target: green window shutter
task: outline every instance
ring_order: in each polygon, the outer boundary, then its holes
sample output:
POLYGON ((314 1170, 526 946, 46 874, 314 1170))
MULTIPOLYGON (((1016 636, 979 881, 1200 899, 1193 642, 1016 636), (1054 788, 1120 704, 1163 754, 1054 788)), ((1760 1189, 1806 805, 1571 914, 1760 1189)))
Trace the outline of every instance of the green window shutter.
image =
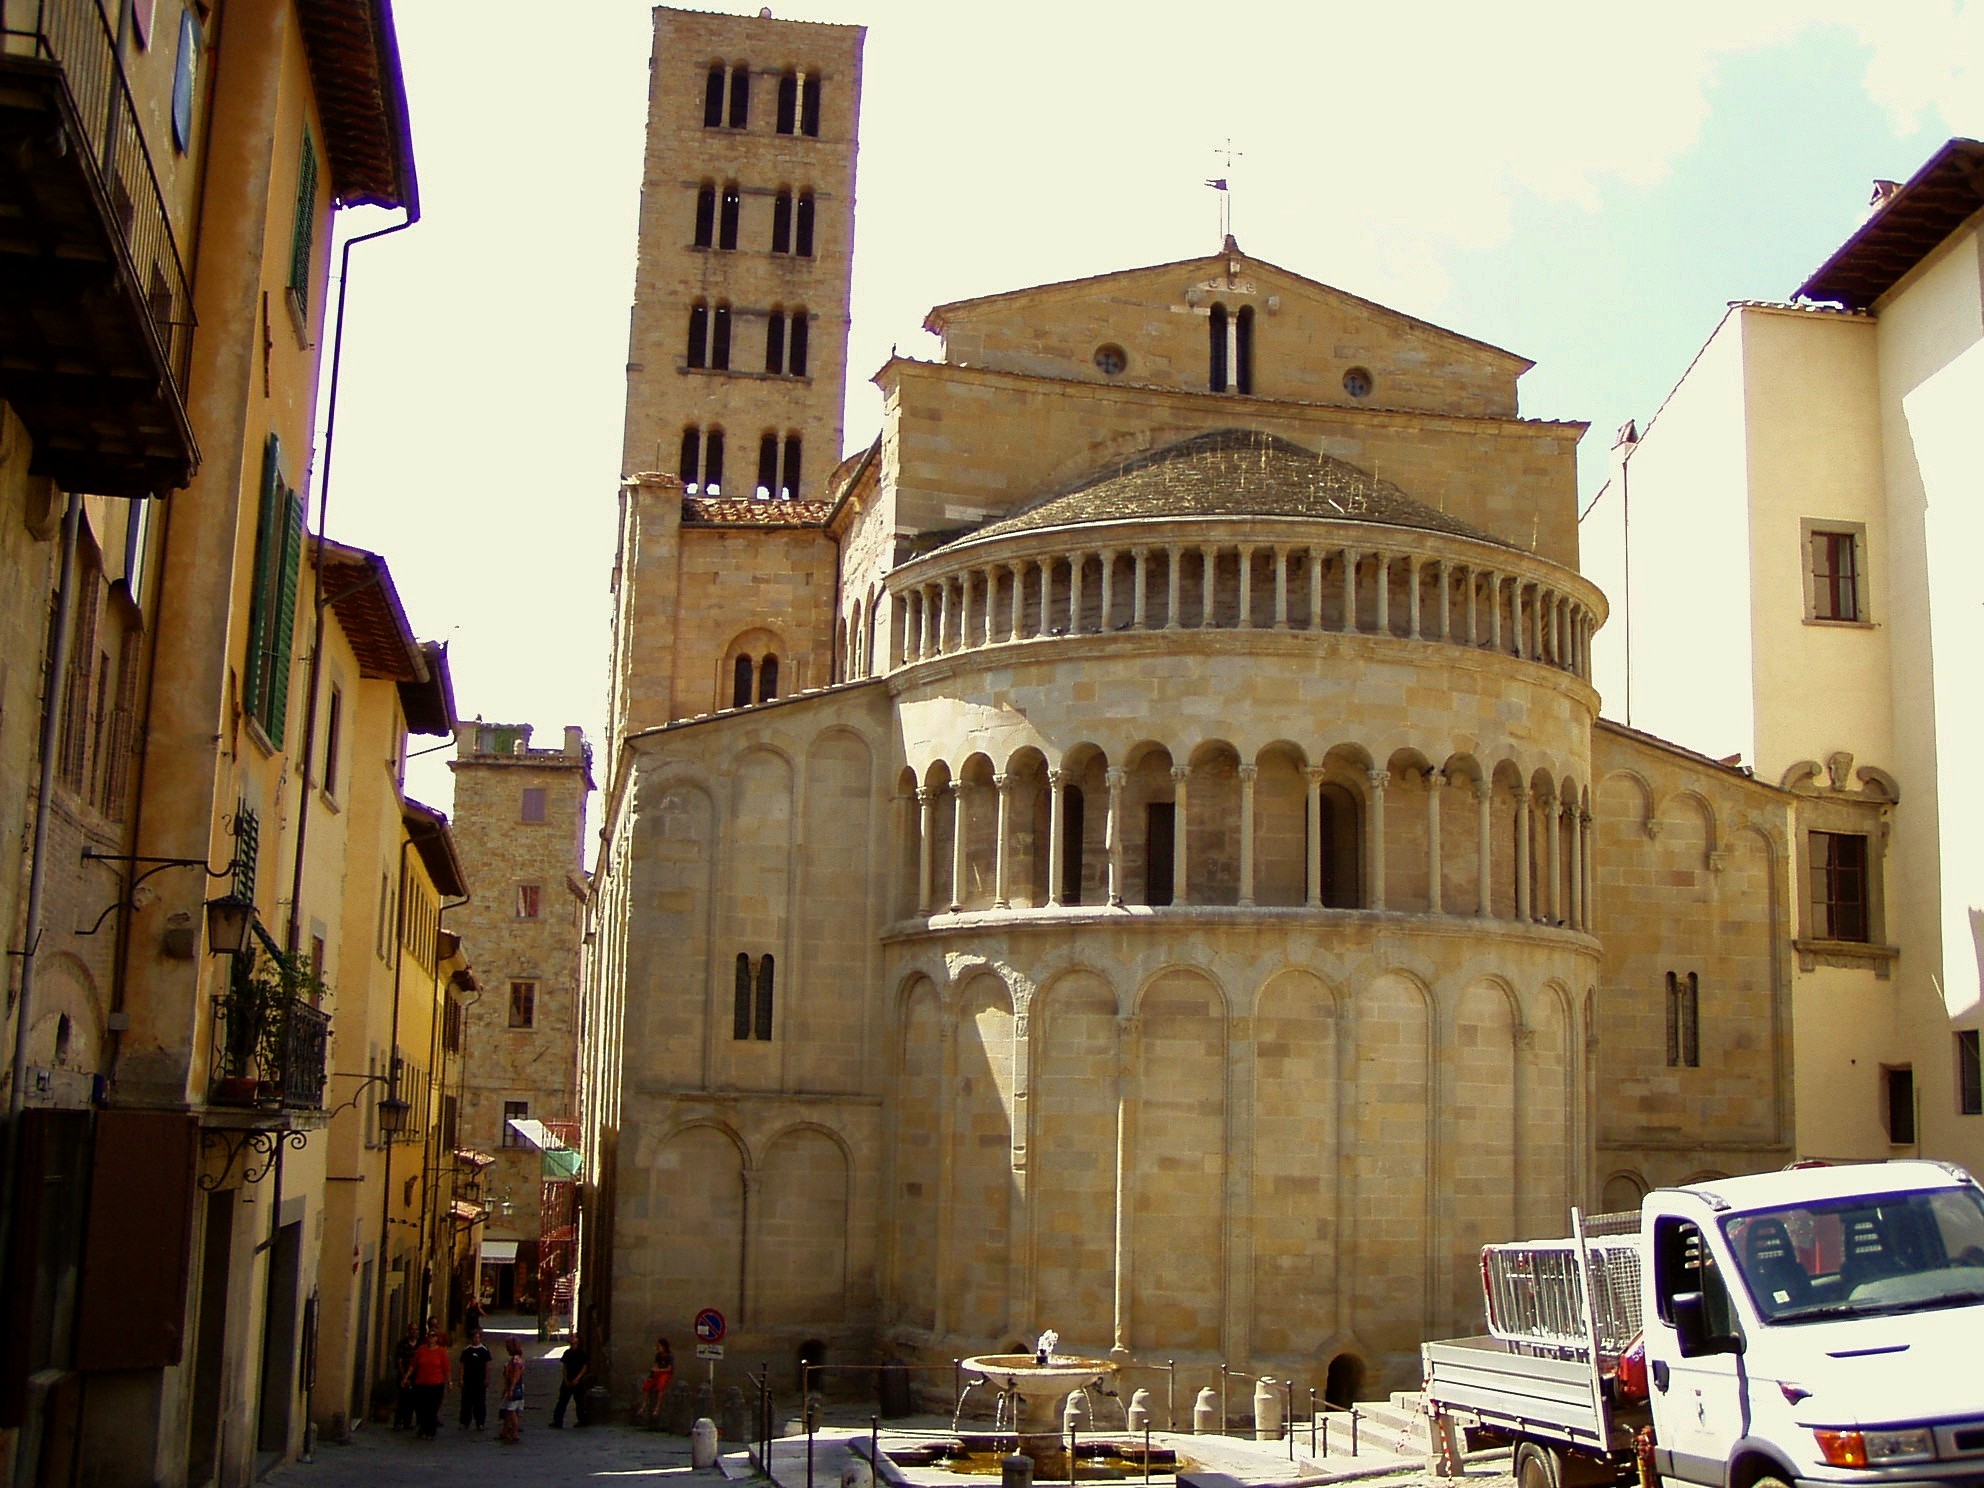
POLYGON ((303 135, 298 177, 298 188, 293 234, 289 288, 298 295, 299 306, 307 306, 314 239, 315 213, 318 183, 318 166, 313 143, 306 128, 303 135))
POLYGON ((278 518, 281 491, 279 439, 273 435, 266 441, 248 627, 249 633, 242 685, 242 707, 257 723, 263 723, 268 691, 268 670, 281 545, 278 518))
POLYGON ((269 740, 280 749, 284 742, 304 520, 303 502, 299 495, 285 487, 280 489, 281 513, 280 569, 276 595, 276 611, 271 642, 266 731, 269 740))

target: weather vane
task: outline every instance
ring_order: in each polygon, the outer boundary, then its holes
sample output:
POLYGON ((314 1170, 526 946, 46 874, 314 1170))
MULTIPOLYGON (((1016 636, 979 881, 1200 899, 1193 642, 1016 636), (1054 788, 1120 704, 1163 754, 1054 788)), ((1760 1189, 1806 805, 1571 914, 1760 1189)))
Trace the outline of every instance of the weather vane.
POLYGON ((1225 174, 1205 180, 1205 185, 1218 192, 1220 237, 1222 246, 1231 235, 1231 195, 1230 178, 1234 159, 1244 158, 1244 153, 1234 149, 1229 135, 1224 145, 1216 148, 1213 153, 1219 158, 1225 174))

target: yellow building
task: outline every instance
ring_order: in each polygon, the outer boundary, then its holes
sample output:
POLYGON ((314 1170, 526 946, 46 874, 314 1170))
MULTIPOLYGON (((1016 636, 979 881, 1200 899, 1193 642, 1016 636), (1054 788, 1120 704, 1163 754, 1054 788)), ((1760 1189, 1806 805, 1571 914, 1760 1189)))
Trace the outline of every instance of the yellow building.
POLYGON ((1794 974, 1798 1149, 1817 1156, 1866 1159, 1926 1155, 1984 1170, 1979 907, 1984 905, 1984 866, 1965 761, 1981 720, 1971 660, 1984 642, 1984 592, 1970 558, 1979 539, 1974 414, 1984 383, 1984 282, 1979 269, 1981 144, 1952 139, 1905 182, 1879 182, 1863 223, 1785 303, 1735 302, 1644 430, 1631 429, 1585 528, 1621 614, 1600 653, 1618 708, 1641 725, 1747 764, 1797 797, 1794 974))
POLYGON ((321 611, 304 542, 334 208, 365 203, 415 210, 415 181, 390 10, 384 0, 191 0, 106 8, 84 0, 46 0, 0 20, 0 145, 10 162, 0 202, 0 573, 0 847, 25 870, 0 882, 10 970, 8 1243, 24 1260, 7 1280, 0 1442, 16 1482, 240 1483, 301 1444, 324 1181, 325 1056, 342 949, 331 930, 344 889, 342 820, 316 785, 341 724, 319 683, 357 644, 321 611), (230 922, 246 954, 209 954, 230 922))

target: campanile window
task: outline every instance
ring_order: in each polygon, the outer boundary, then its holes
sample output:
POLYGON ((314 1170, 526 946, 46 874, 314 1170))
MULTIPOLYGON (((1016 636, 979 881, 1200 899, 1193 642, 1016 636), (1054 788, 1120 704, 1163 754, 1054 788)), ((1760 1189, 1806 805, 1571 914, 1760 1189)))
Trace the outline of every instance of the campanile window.
POLYGON ((1864 623, 1868 620, 1865 572, 1865 525, 1844 523, 1824 523, 1808 520, 1802 524, 1805 546, 1806 618, 1813 622, 1864 623))

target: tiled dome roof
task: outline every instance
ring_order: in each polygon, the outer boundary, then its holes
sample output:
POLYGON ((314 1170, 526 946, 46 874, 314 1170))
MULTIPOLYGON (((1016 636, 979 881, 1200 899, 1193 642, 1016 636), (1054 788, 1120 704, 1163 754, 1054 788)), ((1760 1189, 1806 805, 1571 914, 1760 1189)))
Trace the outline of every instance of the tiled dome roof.
POLYGON ((1416 500, 1356 466, 1259 431, 1224 428, 1137 457, 969 534, 978 539, 1074 524, 1185 517, 1303 517, 1414 528, 1508 546, 1504 540, 1416 500))

